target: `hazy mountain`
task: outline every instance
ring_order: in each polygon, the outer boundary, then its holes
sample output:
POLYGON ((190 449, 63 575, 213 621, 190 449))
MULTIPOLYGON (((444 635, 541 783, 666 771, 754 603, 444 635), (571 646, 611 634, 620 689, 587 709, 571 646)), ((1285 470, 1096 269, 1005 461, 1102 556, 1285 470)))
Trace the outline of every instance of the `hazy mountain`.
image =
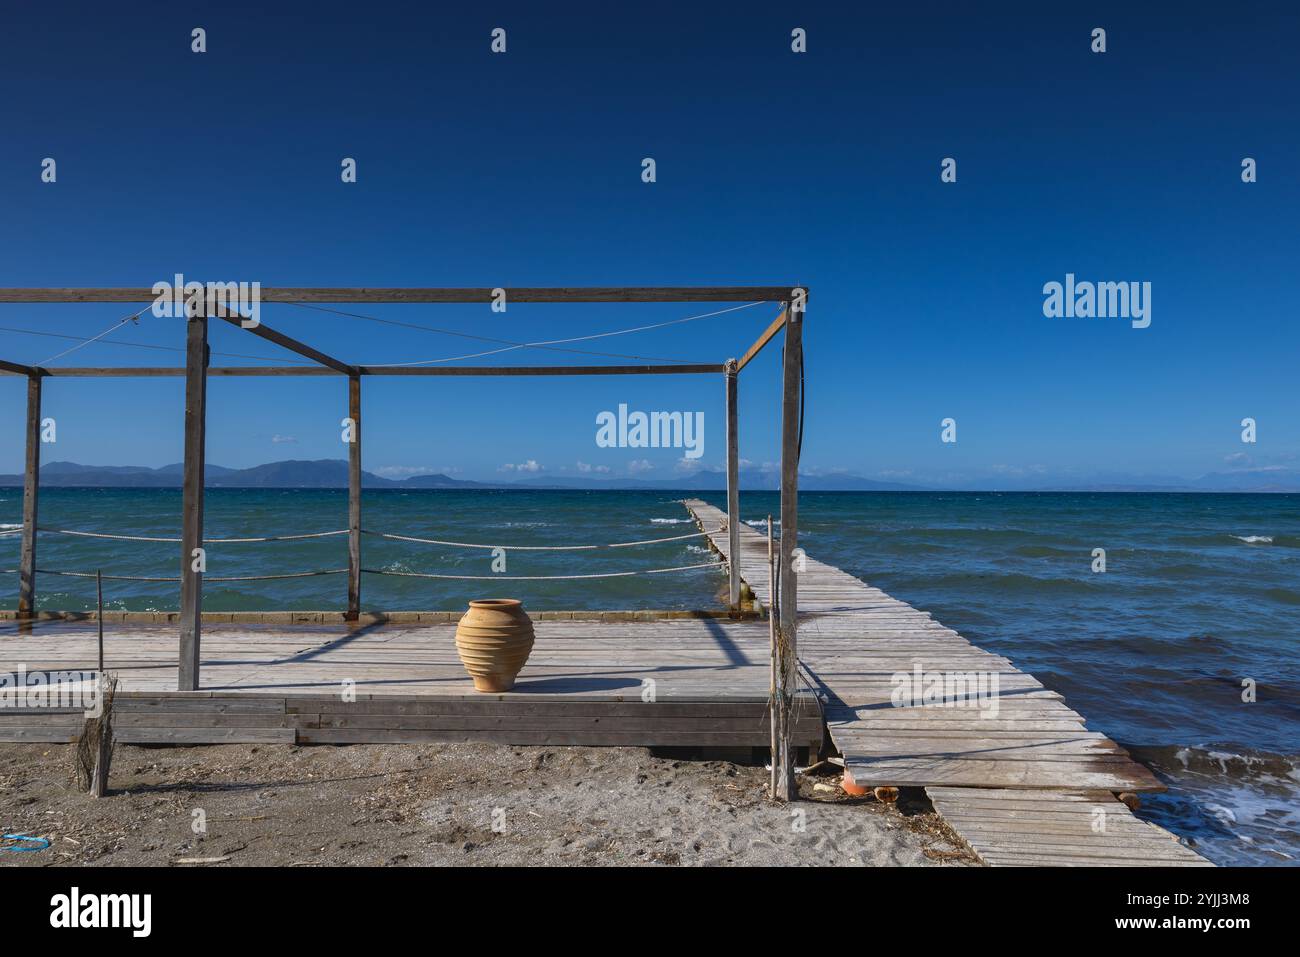
MULTIPOLYGON (((723 470, 703 470, 668 479, 596 478, 577 476, 542 476, 507 482, 479 482, 454 479, 442 474, 420 474, 401 479, 388 479, 363 470, 362 488, 476 488, 684 490, 715 491, 727 488, 723 470)), ((209 464, 205 472, 206 487, 276 488, 347 488, 347 461, 341 460, 285 460, 240 470, 209 464)), ((41 467, 41 486, 58 487, 180 487, 184 468, 179 464, 155 468, 132 466, 90 466, 67 462, 50 462, 41 467)), ((875 481, 845 473, 826 475, 800 475, 800 484, 804 490, 917 490, 921 487, 875 481)), ((740 487, 751 490, 777 490, 780 476, 774 471, 741 470, 740 487)), ((0 486, 21 486, 22 475, 0 475, 0 486)))
POLYGON ((1280 469, 1259 469, 1229 473, 1210 473, 1193 482, 1196 489, 1208 491, 1236 490, 1266 492, 1293 491, 1300 490, 1300 470, 1278 468, 1280 469))
MULTIPOLYGON (((348 484, 348 466, 346 460, 288 460, 242 469, 233 469, 211 464, 205 467, 205 486, 210 487, 273 488, 346 488, 348 484)), ((184 466, 177 464, 156 468, 128 466, 88 466, 67 462, 51 462, 42 466, 40 476, 42 487, 180 487, 184 466)), ((362 488, 421 488, 496 487, 479 483, 462 481, 436 474, 419 475, 403 481, 392 480, 362 471, 362 488)), ((0 475, 0 486, 22 486, 23 475, 0 475)))
MULTIPOLYGON (((1177 492, 1300 492, 1300 470, 1273 468, 1210 474, 1191 480, 1168 476, 1097 475, 1087 480, 1046 476, 998 478, 951 485, 946 490, 969 491, 1177 492)), ((707 469, 666 479, 543 475, 513 481, 481 482, 454 479, 442 474, 420 474, 401 479, 388 479, 363 470, 362 486, 368 489, 487 488, 721 491, 726 487, 724 471, 707 469)), ((243 469, 207 465, 205 483, 209 487, 274 488, 347 488, 348 470, 346 460, 331 460, 286 460, 243 469)), ((173 464, 158 468, 135 466, 90 466, 67 462, 50 462, 41 467, 41 485, 51 487, 130 487, 179 488, 183 473, 183 465, 173 464)), ((930 491, 938 488, 873 480, 843 472, 800 474, 800 489, 807 491, 930 491)), ((779 473, 770 470, 744 469, 739 473, 741 489, 770 491, 779 488, 779 473)), ((22 474, 0 475, 0 486, 22 486, 22 474)))
MULTIPOLYGON (((718 491, 727 489, 725 471, 706 469, 668 479, 634 479, 618 477, 602 478, 562 477, 539 477, 519 481, 516 485, 533 488, 629 489, 718 491)), ((820 474, 816 475, 801 473, 799 479, 800 488, 808 491, 821 490, 849 491, 860 490, 883 491, 912 491, 925 490, 920 486, 876 481, 845 473, 820 474)), ((753 491, 774 491, 779 489, 779 472, 741 469, 739 473, 739 484, 742 489, 753 491)))

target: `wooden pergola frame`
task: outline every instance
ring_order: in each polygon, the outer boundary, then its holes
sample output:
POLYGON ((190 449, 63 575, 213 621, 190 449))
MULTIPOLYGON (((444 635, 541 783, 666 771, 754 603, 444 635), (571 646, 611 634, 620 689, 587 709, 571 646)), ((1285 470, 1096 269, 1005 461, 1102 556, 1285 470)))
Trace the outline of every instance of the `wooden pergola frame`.
MULTIPOLYGON (((49 377, 186 377, 182 524, 179 669, 178 690, 199 689, 202 573, 191 571, 191 555, 203 542, 206 385, 209 376, 342 376, 348 379, 349 414, 354 424, 354 440, 349 447, 349 527, 348 618, 360 615, 361 459, 361 378, 367 376, 534 376, 724 374, 727 432, 727 509, 729 528, 729 600, 733 609, 740 604, 737 381, 739 372, 784 329, 781 462, 779 623, 787 644, 779 648, 778 687, 789 692, 795 677, 797 589, 792 563, 797 539, 797 476, 802 404, 802 321, 808 288, 795 285, 744 287, 629 287, 504 289, 507 302, 528 303, 774 302, 783 310, 739 359, 717 364, 486 367, 360 366, 341 361, 262 324, 245 330, 317 363, 313 366, 209 367, 208 318, 218 318, 241 328, 239 316, 211 316, 211 305, 187 320, 185 367, 36 367, 0 360, 0 373, 27 377, 26 447, 18 618, 34 619, 42 382, 49 377)), ((492 303, 499 290, 484 288, 262 288, 261 303, 393 304, 492 303)), ((148 303, 158 298, 151 288, 2 288, 0 303, 148 303)))

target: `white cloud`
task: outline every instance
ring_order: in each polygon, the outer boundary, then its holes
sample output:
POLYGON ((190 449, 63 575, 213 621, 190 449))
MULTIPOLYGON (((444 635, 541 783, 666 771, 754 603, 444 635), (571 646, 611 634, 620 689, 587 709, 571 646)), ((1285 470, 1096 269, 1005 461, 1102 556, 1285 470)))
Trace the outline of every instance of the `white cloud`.
POLYGON ((506 463, 499 468, 499 471, 508 472, 535 473, 545 470, 536 460, 530 459, 525 462, 517 464, 506 463))
POLYGON ((450 475, 461 472, 460 468, 452 466, 435 467, 431 466, 418 466, 390 465, 376 468, 371 471, 382 477, 398 479, 415 475, 436 474, 450 475))
POLYGON ((285 435, 276 434, 272 436, 271 440, 273 444, 296 444, 298 441, 296 437, 285 435))
POLYGON ((597 466, 580 461, 576 463, 577 471, 581 473, 606 473, 610 472, 610 467, 601 465, 597 466))
POLYGON ((654 469, 654 465, 644 458, 638 460, 634 460, 628 463, 627 470, 630 474, 636 474, 654 469))

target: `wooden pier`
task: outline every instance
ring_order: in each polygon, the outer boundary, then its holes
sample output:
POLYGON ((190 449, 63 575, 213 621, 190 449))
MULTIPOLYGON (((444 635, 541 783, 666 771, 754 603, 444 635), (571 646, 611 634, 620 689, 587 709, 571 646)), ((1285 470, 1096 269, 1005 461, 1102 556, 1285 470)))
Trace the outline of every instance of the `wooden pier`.
MULTIPOLYGON (((1204 865, 1208 863, 1161 829, 1138 820, 1114 795, 1165 790, 1152 773, 1102 734, 1087 729, 1084 721, 1061 697, 1002 657, 983 651, 929 615, 838 569, 803 555, 798 572, 798 652, 801 676, 821 697, 829 734, 855 784, 873 787, 925 787, 934 804, 987 864, 1129 865, 1147 863, 1204 865), (922 703, 897 703, 898 678, 918 673, 926 675, 997 676, 995 696, 922 703)), ((710 534, 711 543, 729 562, 738 531, 739 552, 735 566, 762 606, 770 606, 767 538, 739 522, 726 534, 710 534)), ((702 528, 716 528, 727 516, 701 500, 684 503, 702 528)))

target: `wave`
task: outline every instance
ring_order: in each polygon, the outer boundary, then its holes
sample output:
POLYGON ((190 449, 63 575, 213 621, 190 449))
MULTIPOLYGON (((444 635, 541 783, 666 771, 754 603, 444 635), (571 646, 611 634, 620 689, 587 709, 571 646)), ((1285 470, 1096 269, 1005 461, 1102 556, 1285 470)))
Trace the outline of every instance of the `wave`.
POLYGON ((1242 544, 1257 546, 1270 545, 1275 547, 1300 548, 1300 536, 1285 534, 1248 534, 1244 535, 1207 532, 1191 532, 1172 535, 1169 540, 1170 544, 1183 547, 1222 547, 1226 545, 1236 546, 1242 544))
POLYGON ((973 587, 1006 593, 1030 592, 1035 593, 1088 593, 1097 586, 1089 579, 1044 578, 1020 573, 954 572, 927 577, 925 585, 940 590, 951 589, 955 592, 973 587))
POLYGON ((1174 787, 1160 798, 1144 804, 1138 815, 1186 837, 1198 852, 1220 864, 1294 864, 1296 860, 1294 833, 1300 822, 1300 777, 1296 756, 1237 748, 1207 746, 1181 746, 1127 747, 1132 755, 1150 766, 1174 787))
POLYGON ((1022 557, 1039 558, 1075 558, 1082 554, 1089 554, 1086 550, 1074 550, 1066 548, 1048 545, 1031 544, 1029 545, 1017 546, 1011 549, 1011 553, 1022 557))
POLYGON ((1282 587, 1274 587, 1263 590, 1262 594, 1271 600, 1285 604, 1294 605, 1300 605, 1300 593, 1295 590, 1282 587))
POLYGON ((1300 756, 1248 749, 1207 746, 1162 745, 1158 746, 1130 746, 1129 751, 1138 759, 1152 764, 1161 770, 1193 772, 1236 780, 1262 780, 1292 786, 1300 785, 1300 756))
POLYGON ((693 522, 694 520, 690 518, 651 518, 649 522, 656 524, 680 524, 693 522))

